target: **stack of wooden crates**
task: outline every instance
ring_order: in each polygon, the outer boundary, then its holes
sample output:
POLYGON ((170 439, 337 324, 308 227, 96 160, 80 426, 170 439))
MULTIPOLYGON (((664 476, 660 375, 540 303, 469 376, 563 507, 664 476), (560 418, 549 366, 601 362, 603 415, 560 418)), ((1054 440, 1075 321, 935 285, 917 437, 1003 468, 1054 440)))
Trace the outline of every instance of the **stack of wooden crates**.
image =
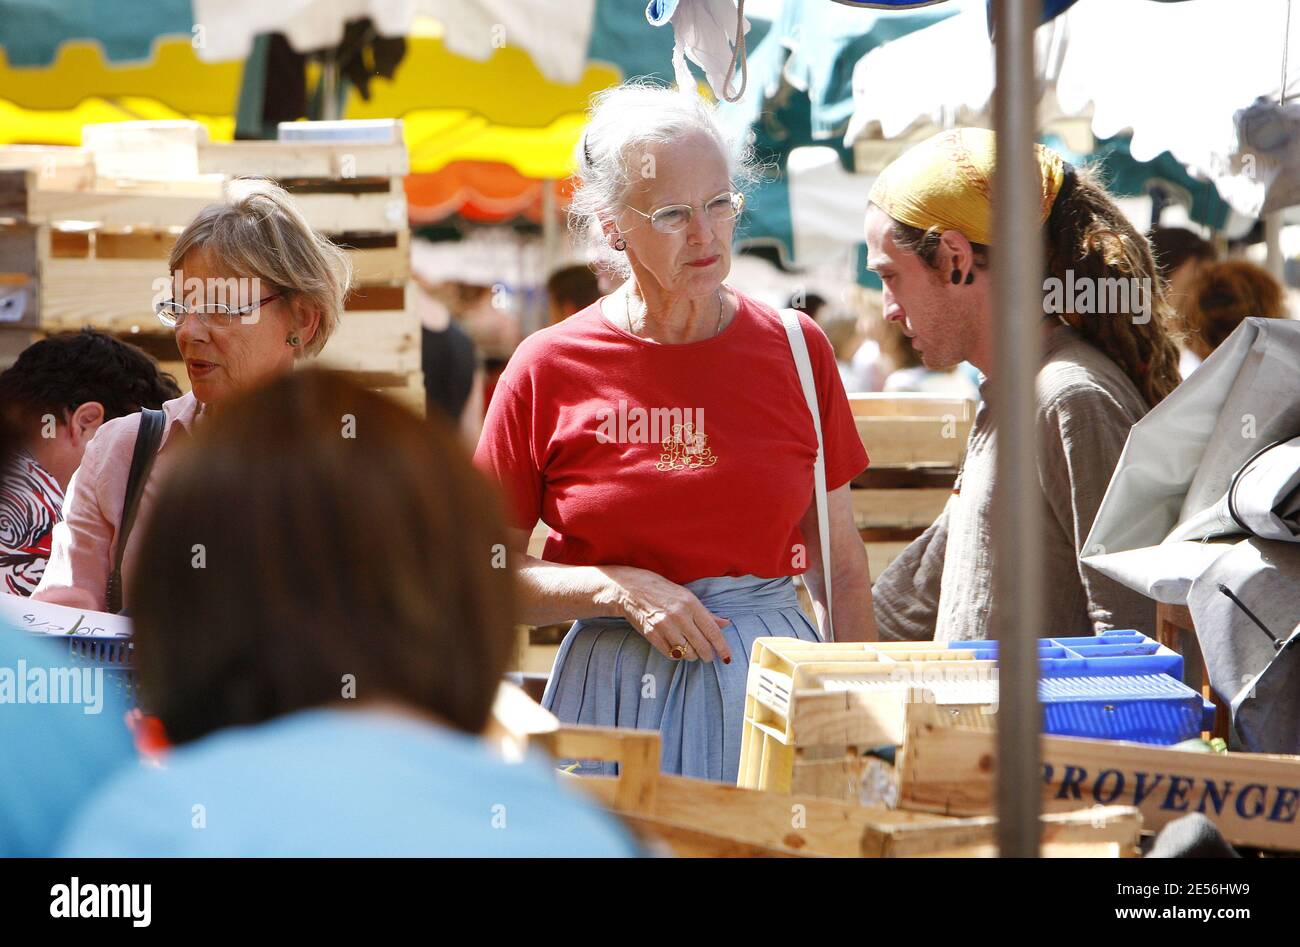
POLYGON ((850 405, 860 437, 870 457, 870 466, 852 482, 851 495, 856 525, 867 549, 872 580, 939 516, 953 490, 975 414, 975 402, 960 398, 936 395, 903 393, 849 394, 850 405))
POLYGON ((391 395, 422 414, 424 401, 419 321, 409 295, 409 236, 402 180, 409 164, 398 121, 385 142, 209 142, 202 126, 188 122, 86 125, 82 147, 0 147, 0 366, 9 364, 22 348, 45 333, 90 326, 124 337, 157 357, 185 389, 189 385, 171 333, 153 316, 153 302, 170 294, 166 260, 178 234, 202 207, 219 200, 230 179, 242 176, 272 177, 294 195, 311 226, 347 251, 355 276, 342 321, 317 363, 353 374, 362 385, 391 395))

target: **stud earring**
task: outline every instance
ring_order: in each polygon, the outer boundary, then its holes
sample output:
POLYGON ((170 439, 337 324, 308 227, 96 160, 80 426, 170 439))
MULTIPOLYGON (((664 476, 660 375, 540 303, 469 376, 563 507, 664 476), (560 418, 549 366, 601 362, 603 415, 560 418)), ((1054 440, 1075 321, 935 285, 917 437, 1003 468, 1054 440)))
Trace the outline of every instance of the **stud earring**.
POLYGON ((620 237, 615 241, 612 248, 619 252, 623 252, 626 247, 626 243, 624 239, 620 237))
POLYGON ((961 275, 958 269, 954 268, 951 273, 950 280, 953 285, 958 285, 961 280, 961 275))
POLYGON ((287 340, 287 344, 293 347, 299 346, 301 341, 298 335, 295 334, 290 336, 287 340))

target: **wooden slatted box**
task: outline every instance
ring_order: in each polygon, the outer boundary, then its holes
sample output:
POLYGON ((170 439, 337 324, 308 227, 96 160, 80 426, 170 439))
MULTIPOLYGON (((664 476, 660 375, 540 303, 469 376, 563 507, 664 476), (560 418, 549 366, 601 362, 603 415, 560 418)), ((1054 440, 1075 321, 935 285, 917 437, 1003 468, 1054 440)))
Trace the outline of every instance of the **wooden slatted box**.
POLYGON ((876 576, 939 516, 951 494, 975 414, 975 404, 965 399, 934 395, 903 393, 854 393, 848 396, 858 432, 870 458, 870 467, 853 481, 852 498, 855 524, 867 548, 872 576, 876 576))
MULTIPOLYGON (((422 414, 425 402, 420 366, 420 327, 407 296, 409 241, 402 184, 407 158, 402 142, 364 146, 267 142, 211 144, 195 123, 165 123, 161 132, 129 122, 85 128, 88 148, 0 149, 0 167, 27 173, 19 186, 6 181, 0 188, 0 219, 7 215, 26 230, 29 249, 0 254, 0 273, 20 272, 24 259, 35 256, 36 307, 22 324, 48 331, 92 326, 130 337, 164 359, 175 358, 174 346, 157 337, 170 335, 152 316, 152 306, 167 275, 165 261, 178 233, 201 208, 218 199, 227 180, 238 174, 259 174, 281 180, 296 196, 311 224, 347 251, 356 282, 346 301, 343 321, 320 358, 320 364, 353 373, 359 382, 393 396, 422 414), (122 176, 137 166, 169 178, 147 180, 122 176), (149 164, 151 149, 165 151, 170 165, 149 164)), ((183 365, 168 366, 184 385, 183 365)))
MULTIPOLYGON (((996 855, 996 819, 986 815, 958 819, 933 813, 863 806, 830 799, 784 795, 659 773, 660 741, 656 731, 573 726, 538 735, 534 739, 559 758, 596 758, 619 763, 618 777, 561 777, 592 795, 649 840, 677 856, 788 857, 961 857, 996 855)), ((1127 857, 1136 854, 1142 819, 1134 808, 1114 806, 1051 814, 1042 819, 1045 856, 1127 857)))

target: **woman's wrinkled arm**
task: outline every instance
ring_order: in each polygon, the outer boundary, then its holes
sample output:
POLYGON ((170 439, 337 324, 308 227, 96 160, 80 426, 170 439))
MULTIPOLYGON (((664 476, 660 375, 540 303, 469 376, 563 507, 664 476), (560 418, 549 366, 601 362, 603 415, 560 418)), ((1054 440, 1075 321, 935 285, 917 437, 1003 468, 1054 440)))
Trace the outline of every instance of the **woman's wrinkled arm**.
MULTIPOLYGON (((854 522, 849 483, 827 493, 828 516, 830 521, 831 558, 833 567, 834 630, 836 641, 877 641, 876 623, 872 605, 870 572, 866 551, 854 522)), ((819 623, 824 629, 826 612, 825 573, 822 560, 815 497, 799 524, 807 546, 808 569, 802 576, 812 599, 819 623)))

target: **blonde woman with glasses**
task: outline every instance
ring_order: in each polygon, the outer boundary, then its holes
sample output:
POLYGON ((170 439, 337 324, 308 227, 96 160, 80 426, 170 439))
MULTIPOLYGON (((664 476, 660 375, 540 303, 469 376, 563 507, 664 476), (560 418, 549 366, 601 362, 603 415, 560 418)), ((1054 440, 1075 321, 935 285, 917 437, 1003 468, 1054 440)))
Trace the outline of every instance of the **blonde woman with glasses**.
POLYGON ((64 521, 54 528, 51 557, 33 599, 114 613, 127 606, 122 593, 138 551, 131 526, 151 508, 159 475, 169 467, 177 442, 229 397, 290 371, 299 360, 318 355, 337 326, 351 275, 345 254, 311 228, 289 195, 274 183, 260 179, 238 179, 230 183, 222 201, 204 208, 180 235, 169 257, 170 280, 161 279, 154 312, 163 326, 172 329, 191 384, 191 392, 163 404, 161 411, 136 413, 104 424, 91 440, 67 490, 64 521))
MULTIPOLYGON (((755 637, 820 638, 798 603, 793 576, 803 575, 824 629, 830 630, 827 584, 833 584, 833 628, 841 641, 875 637, 866 556, 852 519, 848 484, 867 464, 829 342, 812 320, 801 314, 790 333, 800 333, 808 351, 824 446, 831 569, 823 569, 813 485, 818 436, 783 319, 774 310, 725 283, 737 221, 744 204, 739 186, 754 177, 752 158, 734 155, 710 107, 694 95, 635 83, 601 93, 576 152, 578 187, 572 202, 572 221, 599 261, 623 275, 623 285, 565 321, 533 334, 518 348, 494 392, 475 460, 509 499, 512 551, 519 556, 523 621, 541 625, 576 618, 556 658, 543 703, 564 722, 657 729, 662 737, 664 771, 730 782, 736 781, 748 662, 755 637), (527 556, 528 537, 539 519, 550 528, 541 558, 527 556)), ((604 770, 579 764, 578 773, 604 770)))

